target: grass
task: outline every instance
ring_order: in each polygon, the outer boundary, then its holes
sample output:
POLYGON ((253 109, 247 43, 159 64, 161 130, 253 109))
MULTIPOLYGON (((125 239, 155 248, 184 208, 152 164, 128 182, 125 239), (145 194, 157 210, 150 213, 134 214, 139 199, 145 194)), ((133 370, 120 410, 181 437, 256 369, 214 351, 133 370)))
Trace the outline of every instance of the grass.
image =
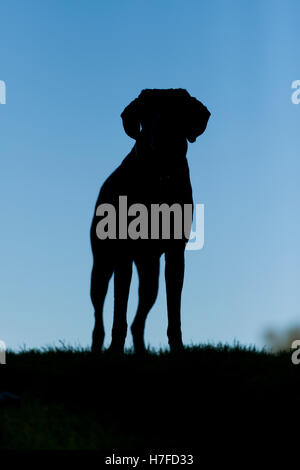
POLYGON ((1 379, 0 390, 15 393, 21 397, 19 404, 9 403, 0 405, 0 449, 41 450, 96 450, 107 451, 113 449, 122 451, 156 449, 198 449, 204 446, 204 439, 214 439, 221 435, 226 436, 228 423, 233 423, 238 436, 251 422, 264 434, 271 421, 276 423, 279 412, 293 413, 293 402, 295 412, 297 401, 293 401, 300 384, 300 366, 292 365, 290 352, 274 354, 240 346, 203 346, 187 347, 184 352, 172 354, 166 351, 151 352, 145 357, 137 357, 129 351, 122 356, 112 356, 105 352, 98 356, 92 355, 88 350, 63 347, 7 353, 7 364, 0 369, 1 379))

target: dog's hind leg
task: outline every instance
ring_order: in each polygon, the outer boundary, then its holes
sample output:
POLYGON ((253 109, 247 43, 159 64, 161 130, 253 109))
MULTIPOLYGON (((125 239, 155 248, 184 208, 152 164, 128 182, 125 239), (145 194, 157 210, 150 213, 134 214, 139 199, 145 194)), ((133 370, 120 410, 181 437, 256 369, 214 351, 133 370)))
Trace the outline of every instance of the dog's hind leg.
POLYGON ((128 298, 132 274, 132 259, 124 257, 118 260, 115 266, 114 273, 114 315, 112 333, 112 341, 109 350, 112 352, 123 352, 124 348, 127 331, 127 318, 126 320, 128 298))
POLYGON ((92 336, 92 352, 100 352, 102 348, 105 334, 104 330, 103 317, 103 310, 104 302, 108 287, 109 281, 112 275, 113 271, 113 263, 108 259, 104 256, 96 260, 98 262, 94 261, 94 265, 92 270, 91 283, 91 298, 94 308, 95 324, 92 336))
POLYGON ((136 353, 140 354, 145 352, 144 335, 145 324, 148 313, 154 304, 157 296, 159 279, 160 256, 152 256, 135 260, 139 277, 139 300, 137 312, 133 323, 131 329, 134 347, 136 353))

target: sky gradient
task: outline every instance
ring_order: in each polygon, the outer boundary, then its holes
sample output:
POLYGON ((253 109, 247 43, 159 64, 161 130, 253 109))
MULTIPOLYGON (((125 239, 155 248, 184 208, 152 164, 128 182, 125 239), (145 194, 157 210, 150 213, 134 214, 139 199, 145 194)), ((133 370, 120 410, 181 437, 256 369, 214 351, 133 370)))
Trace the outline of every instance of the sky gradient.
MULTIPOLYGON (((183 339, 185 343, 221 342, 263 345, 263 334, 266 328, 300 324, 300 298, 299 139, 300 105, 291 104, 292 82, 300 78, 299 39, 300 2, 271 0, 237 1, 131 1, 12 0, 1 2, 0 46, 1 50, 0 80, 4 80, 7 88, 6 105, 0 105, 1 196, 0 337, 11 348, 44 346, 64 341, 70 344, 90 345, 94 313, 88 296, 92 261, 89 238, 89 229, 98 192, 105 178, 119 165, 135 142, 124 133, 120 116, 125 106, 145 88, 185 88, 207 106, 212 114, 206 132, 193 144, 189 144, 188 155, 195 203, 205 204, 205 242, 203 250, 186 252, 186 271, 182 302, 183 339)), ((167 346, 167 321, 162 258, 159 296, 146 324, 146 343, 154 347, 167 346)), ((106 346, 109 342, 112 320, 113 297, 112 283, 105 305, 106 346)), ((131 324, 137 305, 137 275, 134 269, 127 317, 131 324)))

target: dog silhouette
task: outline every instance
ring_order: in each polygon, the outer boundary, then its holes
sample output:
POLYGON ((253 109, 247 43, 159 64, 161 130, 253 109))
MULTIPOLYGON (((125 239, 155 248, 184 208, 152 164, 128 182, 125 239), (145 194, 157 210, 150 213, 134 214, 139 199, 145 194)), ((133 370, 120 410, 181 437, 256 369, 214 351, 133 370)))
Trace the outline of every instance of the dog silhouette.
POLYGON ((150 216, 152 208, 163 204, 169 207, 175 204, 184 210, 184 204, 188 204, 193 208, 192 190, 187 159, 188 142, 193 142, 205 131, 210 113, 203 104, 183 89, 144 89, 140 95, 125 108, 121 115, 125 132, 136 141, 134 146, 118 168, 108 177, 101 188, 97 202, 91 227, 91 243, 94 260, 91 279, 91 298, 95 312, 95 324, 92 337, 92 351, 97 352, 101 350, 104 342, 103 307, 110 279, 114 273, 114 315, 110 351, 123 352, 127 331, 127 305, 132 273, 133 261, 136 266, 139 278, 139 299, 137 311, 131 329, 135 353, 145 353, 144 334, 146 318, 157 297, 161 254, 165 254, 165 274, 168 320, 167 334, 170 350, 179 350, 183 348, 181 325, 181 297, 184 275, 184 253, 192 222, 192 214, 187 222, 188 233, 184 232, 180 238, 175 234, 175 223, 169 231, 169 237, 165 237, 163 231, 163 222, 154 238, 148 235, 155 226, 150 216), (133 219, 120 211, 120 198, 126 196, 127 207, 135 207, 142 204, 147 210, 148 237, 143 236, 131 238, 120 233, 121 218, 128 216, 129 222, 133 219), (108 205, 114 207, 116 216, 113 225, 113 236, 99 237, 97 229, 99 222, 105 220, 99 214, 99 206, 107 209, 108 205))

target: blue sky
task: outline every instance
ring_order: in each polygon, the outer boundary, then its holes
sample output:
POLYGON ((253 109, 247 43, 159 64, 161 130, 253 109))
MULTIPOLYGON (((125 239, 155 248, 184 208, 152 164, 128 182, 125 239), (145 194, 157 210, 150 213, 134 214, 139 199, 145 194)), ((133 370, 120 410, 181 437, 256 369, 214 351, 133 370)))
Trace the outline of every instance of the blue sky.
MULTIPOLYGON (((92 260, 89 242, 89 228, 98 191, 105 178, 115 169, 130 150, 134 142, 123 132, 120 114, 124 108, 144 88, 184 88, 206 104, 212 114, 206 133, 190 146, 188 153, 195 202, 205 204, 205 244, 203 250, 186 252, 186 272, 182 303, 182 322, 184 343, 240 341, 245 344, 263 345, 262 335, 266 328, 287 326, 300 322, 299 163, 299 138, 300 106, 291 103, 291 82, 300 78, 299 41, 299 2, 270 0, 171 1, 45 0, 1 1, 0 61, 0 77, 7 85, 7 105, 0 105, 1 196, 0 337, 11 349, 21 346, 38 347, 63 341, 73 344, 89 345, 93 323, 93 309, 88 295, 92 260)), ((146 342, 156 347, 166 345, 166 305, 162 259, 159 298, 149 317, 146 330, 146 342)), ((112 284, 105 305, 106 345, 110 337, 113 293, 112 284)), ((134 271, 127 317, 131 323, 137 304, 137 277, 134 271)))

